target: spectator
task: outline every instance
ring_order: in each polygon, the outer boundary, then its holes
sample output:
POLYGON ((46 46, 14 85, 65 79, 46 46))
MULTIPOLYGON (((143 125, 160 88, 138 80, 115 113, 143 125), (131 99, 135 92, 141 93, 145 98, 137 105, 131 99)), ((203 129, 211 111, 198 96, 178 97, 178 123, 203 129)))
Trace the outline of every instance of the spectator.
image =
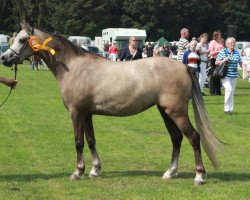
POLYGON ((2 83, 9 87, 11 87, 15 88, 17 84, 17 80, 5 78, 6 77, 0 77, 0 83, 2 83))
POLYGON ((215 67, 215 63, 218 53, 224 48, 221 37, 221 32, 218 30, 213 33, 213 39, 209 44, 210 55, 211 57, 210 63, 211 67, 210 86, 210 94, 213 95, 221 95, 221 87, 220 78, 216 77, 213 77, 213 73, 216 66, 215 67))
POLYGON ((151 44, 151 42, 149 42, 146 48, 146 51, 147 57, 152 57, 153 55, 153 48, 151 44))
POLYGON ((185 51, 183 56, 182 63, 186 64, 195 69, 196 70, 194 70, 197 77, 198 79, 200 68, 200 55, 198 51, 196 51, 197 42, 196 40, 192 40, 189 45, 189 50, 185 51))
POLYGON ((116 43, 114 43, 110 46, 109 50, 108 55, 109 53, 109 57, 111 61, 116 61, 116 60, 118 56, 118 49, 116 45, 116 43))
POLYGON ((200 65, 199 82, 200 88, 203 96, 205 96, 204 90, 204 86, 207 78, 207 74, 206 72, 208 61, 208 55, 209 51, 208 46, 207 40, 208 42, 208 34, 204 33, 202 33, 199 38, 199 42, 196 49, 200 54, 201 63, 200 65))
POLYGON ((153 50, 153 57, 155 57, 160 56, 160 50, 153 50))
POLYGON ((157 42, 156 45, 155 45, 153 50, 156 51, 156 50, 160 50, 160 46, 161 48, 160 43, 161 42, 157 42))
POLYGON ((31 57, 29 58, 31 66, 30 67, 31 70, 39 70, 40 69, 39 64, 42 65, 42 63, 41 58, 36 55, 31 55, 33 56, 29 56, 31 57))
POLYGON ((108 55, 109 49, 109 45, 108 41, 105 45, 104 43, 103 52, 103 57, 107 58, 110 56, 108 55))
POLYGON ((189 30, 187 28, 183 28, 180 33, 181 34, 181 38, 179 39, 178 46, 177 60, 181 62, 182 62, 183 55, 186 50, 188 50, 189 46, 189 40, 188 42, 189 34, 189 30))
POLYGON ((137 46, 137 38, 133 36, 132 35, 129 39, 129 45, 122 50, 121 56, 119 60, 121 61, 126 60, 126 61, 133 60, 141 59, 142 57, 142 52, 140 48, 138 47, 137 46))
POLYGON ((242 53, 243 69, 243 79, 247 79, 248 77, 250 83, 250 46, 246 47, 248 48, 243 49, 242 53))
POLYGON ((228 70, 225 78, 222 79, 222 83, 224 88, 225 88, 224 109, 225 114, 229 115, 233 114, 234 106, 234 95, 237 81, 238 73, 238 63, 242 68, 242 61, 238 51, 234 49, 235 45, 235 39, 232 37, 228 38, 225 43, 226 47, 226 48, 220 51, 216 59, 215 65, 216 64, 220 64, 226 61, 228 61, 228 70))
POLYGON ((171 51, 169 47, 168 46, 168 42, 164 42, 164 44, 160 52, 161 55, 166 57, 170 57, 171 51))

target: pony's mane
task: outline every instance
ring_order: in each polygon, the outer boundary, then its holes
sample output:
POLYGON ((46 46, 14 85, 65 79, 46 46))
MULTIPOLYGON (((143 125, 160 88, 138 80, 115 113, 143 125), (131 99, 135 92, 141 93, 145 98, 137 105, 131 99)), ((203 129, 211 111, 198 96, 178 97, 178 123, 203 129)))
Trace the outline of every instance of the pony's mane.
MULTIPOLYGON (((56 42, 62 44, 64 48, 64 51, 68 51, 66 50, 71 49, 76 55, 81 56, 85 55, 86 53, 98 56, 102 57, 101 56, 93 52, 88 51, 76 45, 72 42, 57 34, 51 33, 47 31, 39 29, 36 29, 42 32, 46 33, 50 35, 55 39, 56 39, 56 42)), ((33 28, 28 25, 24 20, 22 23, 21 21, 21 27, 26 30, 29 34, 33 34, 34 30, 33 28)))
MULTIPOLYGON (((88 52, 88 53, 92 53, 93 52, 89 52, 79 46, 76 45, 70 41, 61 36, 57 34, 51 33, 44 30, 39 30, 41 31, 50 35, 54 37, 53 38, 61 42, 58 42, 62 44, 65 51, 69 48, 72 49, 75 54, 81 56, 88 52)), ((40 29, 36 29, 38 30, 40 29)))

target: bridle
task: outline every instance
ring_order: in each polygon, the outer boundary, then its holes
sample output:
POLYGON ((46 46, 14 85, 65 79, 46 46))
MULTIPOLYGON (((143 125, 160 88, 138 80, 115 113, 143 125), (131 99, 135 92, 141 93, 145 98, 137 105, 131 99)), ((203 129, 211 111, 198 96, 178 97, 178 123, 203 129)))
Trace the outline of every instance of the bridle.
POLYGON ((18 65, 20 55, 22 54, 29 44, 29 41, 31 37, 34 33, 34 30, 33 27, 30 35, 29 33, 29 37, 28 42, 27 40, 25 46, 22 47, 19 53, 14 50, 12 48, 8 48, 14 53, 16 59, 15 62, 15 66, 17 66, 17 63, 18 65))
MULTIPOLYGON (((8 48, 14 53, 15 57, 14 65, 15 63, 14 70, 14 80, 16 80, 17 76, 17 69, 18 71, 17 67, 19 62, 19 58, 20 56, 24 51, 27 47, 29 43, 28 41, 27 41, 25 46, 22 47, 19 53, 18 53, 14 50, 12 48, 8 48)), ((0 104, 0 106, 1 108, 8 99, 14 87, 15 86, 11 86, 10 90, 7 96, 4 101, 0 104)))

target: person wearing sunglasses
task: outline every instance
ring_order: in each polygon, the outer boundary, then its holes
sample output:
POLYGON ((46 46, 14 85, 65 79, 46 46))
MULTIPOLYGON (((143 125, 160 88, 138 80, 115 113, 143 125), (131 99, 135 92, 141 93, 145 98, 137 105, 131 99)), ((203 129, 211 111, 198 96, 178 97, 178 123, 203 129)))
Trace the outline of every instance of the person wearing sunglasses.
POLYGON ((129 45, 123 49, 121 55, 119 59, 121 61, 125 60, 126 61, 141 59, 142 59, 142 52, 140 48, 138 47, 137 46, 137 38, 133 36, 129 38, 129 45))

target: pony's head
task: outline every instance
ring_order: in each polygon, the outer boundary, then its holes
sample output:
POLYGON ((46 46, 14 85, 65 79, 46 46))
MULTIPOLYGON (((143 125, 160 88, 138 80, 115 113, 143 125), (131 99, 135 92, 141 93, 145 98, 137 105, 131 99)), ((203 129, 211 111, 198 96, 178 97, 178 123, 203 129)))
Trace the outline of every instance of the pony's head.
POLYGON ((22 30, 18 33, 11 47, 0 57, 0 61, 6 66, 11 66, 15 63, 20 62, 34 54, 34 51, 29 44, 29 41, 32 34, 33 36, 34 30, 34 29, 25 22, 21 22, 21 26, 22 30))

